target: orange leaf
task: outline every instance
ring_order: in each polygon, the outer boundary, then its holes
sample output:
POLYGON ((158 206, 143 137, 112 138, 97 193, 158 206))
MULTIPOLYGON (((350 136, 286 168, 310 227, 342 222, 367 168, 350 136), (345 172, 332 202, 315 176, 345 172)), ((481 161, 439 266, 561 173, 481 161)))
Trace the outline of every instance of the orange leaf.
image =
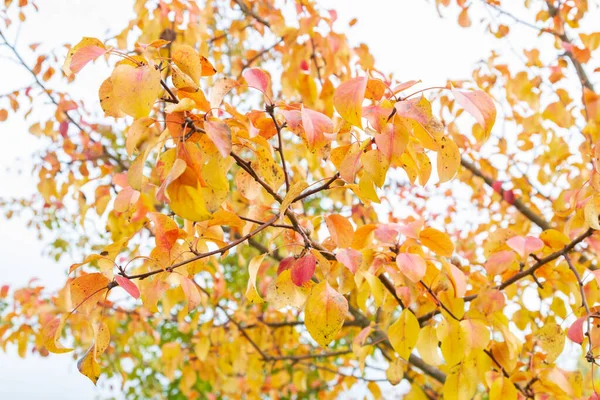
POLYGON ((70 289, 72 302, 77 309, 84 314, 88 314, 102 298, 108 288, 110 281, 107 277, 100 273, 93 273, 81 276, 73 280, 70 284, 70 289))
POLYGON ((155 228, 154 230, 156 247, 160 247, 169 250, 174 246, 179 236, 179 228, 174 220, 163 214, 156 212, 148 213, 148 217, 154 224, 155 228))
POLYGON ((348 218, 338 214, 333 214, 326 217, 325 220, 332 239, 336 244, 340 248, 347 248, 351 246, 353 241, 354 235, 354 229, 348 218))

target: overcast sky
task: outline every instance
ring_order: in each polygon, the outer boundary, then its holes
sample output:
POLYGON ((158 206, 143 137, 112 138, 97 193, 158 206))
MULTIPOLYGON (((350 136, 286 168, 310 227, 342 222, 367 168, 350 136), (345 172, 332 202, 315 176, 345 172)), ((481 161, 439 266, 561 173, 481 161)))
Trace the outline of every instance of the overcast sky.
MULTIPOLYGON (((423 0, 323 0, 322 4, 329 8, 337 8, 339 18, 338 29, 346 29, 348 20, 358 16, 359 22, 348 33, 354 44, 361 42, 368 44, 375 57, 378 68, 385 72, 393 72, 398 80, 422 79, 426 85, 444 84, 447 79, 469 79, 476 62, 486 58, 492 48, 500 48, 502 43, 485 34, 475 20, 472 29, 461 29, 456 22, 456 14, 441 20, 431 4, 423 0)), ((64 43, 77 43, 82 36, 105 38, 107 30, 113 32, 123 29, 130 17, 132 1, 118 0, 89 1, 63 0, 49 0, 37 2, 41 12, 29 15, 20 33, 19 46, 31 66, 35 63, 35 58, 27 49, 27 44, 41 41, 46 48, 55 48, 64 43)), ((11 350, 8 355, 0 353, 0 399, 92 399, 98 393, 90 381, 78 373, 70 354, 52 355, 47 358, 29 357, 22 360, 11 350)), ((49 287, 56 288, 64 282, 65 270, 72 260, 65 259, 56 264, 42 256, 43 244, 37 241, 35 233, 26 229, 23 220, 15 219, 10 221, 0 220, 0 284, 23 285, 32 277, 37 277, 49 287)), ((0 148, 0 197, 25 195, 35 190, 34 181, 30 174, 32 153, 41 143, 27 132, 31 122, 13 118, 0 125, 0 133, 3 144, 0 148), (16 166, 26 171, 22 176, 15 173, 16 166)), ((99 108, 96 92, 101 82, 109 73, 102 62, 97 62, 78 73, 77 84, 71 86, 74 96, 85 99, 89 108, 93 105, 99 108)), ((0 94, 27 85, 32 79, 19 66, 0 58, 0 94)), ((513 38, 518 38, 518 47, 532 47, 535 36, 521 29, 514 30, 513 38)), ((9 31, 9 37, 13 37, 15 31, 9 31)), ((0 49, 0 55, 7 54, 0 49)))

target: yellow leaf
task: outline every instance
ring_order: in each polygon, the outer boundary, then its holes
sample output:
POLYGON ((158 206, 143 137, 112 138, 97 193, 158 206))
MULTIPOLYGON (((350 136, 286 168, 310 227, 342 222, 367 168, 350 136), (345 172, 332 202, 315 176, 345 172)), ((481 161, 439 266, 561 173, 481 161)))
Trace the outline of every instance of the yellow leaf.
POLYGON ((326 346, 332 341, 343 326, 348 310, 348 303, 345 297, 332 288, 325 280, 313 287, 306 303, 305 311, 305 325, 312 338, 321 346, 326 346))
POLYGON ((201 301, 201 296, 198 288, 192 279, 182 276, 180 276, 181 282, 181 287, 186 297, 188 305, 188 313, 197 308, 201 301))
POLYGON ((548 322, 537 332, 538 344, 547 355, 547 361, 553 363, 563 350, 565 343, 565 333, 559 325, 553 322, 548 322))
POLYGON ((181 184, 178 179, 167 188, 167 193, 170 200, 169 205, 174 212, 181 217, 191 221, 204 221, 210 219, 211 215, 206 208, 204 199, 200 191, 195 187, 181 184))
POLYGON ((568 237, 561 232, 554 229, 549 229, 544 231, 540 234, 540 238, 544 243, 547 246, 555 250, 562 249, 571 242, 568 237))
POLYGON ((66 319, 65 317, 56 317, 47 322, 42 329, 41 335, 44 345, 49 352, 58 354, 63 353, 69 352, 73 350, 73 348, 66 348, 61 345, 58 341, 60 338, 62 329, 64 326, 66 319))
POLYGON ((256 281, 258 273, 266 254, 260 254, 262 255, 255 256, 250 262, 248 267, 249 277, 247 289, 246 293, 246 297, 250 303, 260 303, 264 302, 257 290, 256 281))
POLYGON ((418 165, 418 174, 419 184, 423 186, 427 183, 430 177, 432 169, 432 164, 427 154, 420 152, 416 154, 416 158, 418 165))
POLYGON ((501 376, 494 380, 491 386, 489 396, 489 400, 517 400, 518 396, 517 390, 512 382, 508 378, 501 376))
POLYGON ((405 363, 402 359, 398 358, 389 363, 389 365, 386 371, 386 377, 392 385, 396 385, 401 382, 404 376, 405 363))
POLYGON ((96 384, 100 374, 100 366, 98 362, 98 357, 108 348, 110 341, 110 333, 107 325, 103 322, 100 322, 94 325, 94 343, 77 363, 78 370, 95 384, 96 384))
POLYGON ((367 171, 372 178, 375 185, 380 188, 384 185, 387 172, 389 167, 389 163, 383 153, 377 149, 376 149, 365 152, 361 157, 361 162, 364 167, 365 171, 367 171))
POLYGON ((420 330, 417 342, 416 347, 422 359, 428 364, 436 366, 442 363, 441 357, 439 353, 438 340, 436 332, 435 327, 429 325, 424 327, 420 330))
POLYGON ((286 195, 281 204, 280 210, 280 214, 285 214, 285 212, 294 199, 301 194, 303 190, 308 187, 307 181, 302 180, 293 184, 290 188, 286 195))
POLYGON ((486 348, 490 341, 490 333, 487 325, 483 321, 475 319, 466 319, 459 322, 464 333, 465 341, 466 345, 465 345, 467 353, 471 353, 475 351, 482 350, 486 348))
POLYGON ((404 309, 397 321, 392 324, 388 329, 388 337, 391 344, 395 351, 403 358, 407 361, 416 344, 419 336, 420 326, 418 321, 413 312, 407 309, 404 309))
POLYGON ((160 80, 161 80, 160 72, 150 65, 144 65, 137 67, 126 64, 121 64, 116 67, 111 75, 111 79, 113 86, 113 92, 119 104, 120 109, 126 114, 136 118, 146 117, 150 112, 161 90, 160 80))
POLYGON ((465 335, 458 322, 454 320, 444 320, 437 328, 437 334, 438 338, 441 342, 441 350, 447 365, 452 366, 456 365, 465 358, 466 348, 466 344, 465 335))
POLYGON ((266 296, 267 300, 273 308, 280 309, 289 306, 300 308, 304 305, 310 289, 308 289, 304 286, 310 287, 310 283, 308 281, 303 287, 296 286, 291 279, 291 270, 284 270, 276 279, 272 281, 267 290, 266 296))
POLYGON ((454 250, 454 246, 448 235, 445 233, 433 228, 426 228, 420 232, 419 237, 421 243, 430 249, 435 253, 440 256, 448 257, 452 256, 454 250))
POLYGON ((106 116, 117 118, 123 117, 126 115, 120 110, 118 99, 114 96, 113 85, 111 78, 109 77, 102 83, 100 87, 98 92, 100 104, 106 116))
POLYGON ((198 85, 199 79, 202 75, 202 66, 199 54, 189 45, 179 45, 173 50, 172 59, 176 66, 196 84, 198 85))
POLYGON ((596 230, 600 230, 600 223, 599 219, 600 209, 600 195, 597 194, 589 199, 584 209, 584 213, 585 219, 589 227, 596 230))
POLYGON ((455 142, 446 137, 442 137, 439 141, 439 149, 437 155, 437 170, 440 183, 446 182, 453 178, 458 170, 461 161, 459 149, 455 142))
POLYGON ((444 400, 471 400, 476 392, 477 382, 477 371, 469 363, 460 363, 452 368, 444 384, 443 390, 444 400))

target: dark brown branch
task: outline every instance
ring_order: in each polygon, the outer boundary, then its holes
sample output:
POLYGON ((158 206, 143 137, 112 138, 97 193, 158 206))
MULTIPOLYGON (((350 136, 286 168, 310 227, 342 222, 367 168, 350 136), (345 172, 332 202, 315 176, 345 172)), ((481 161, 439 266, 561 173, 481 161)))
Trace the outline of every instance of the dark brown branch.
MULTIPOLYGON (((546 230, 551 228, 550 224, 524 204, 520 199, 515 199, 513 205, 527 218, 541 228, 541 229, 546 230)), ((461 158, 461 165, 467 169, 476 176, 482 178, 488 186, 493 187, 494 181, 493 179, 487 176, 478 168, 475 165, 464 158, 461 158)))
POLYGON ((256 61, 262 57, 264 55, 269 52, 285 40, 285 37, 282 37, 272 45, 266 48, 259 52, 249 59, 246 62, 242 67, 242 71, 249 67, 256 61))
POLYGON ((278 146, 277 150, 280 156, 281 160, 282 167, 284 175, 286 188, 286 193, 289 192, 290 186, 290 181, 288 172, 285 160, 284 155, 282 140, 282 127, 277 120, 274 112, 275 108, 273 104, 267 104, 266 111, 270 116, 275 126, 277 134, 278 142, 278 146))
POLYGON ((243 0, 233 0, 240 8, 243 13, 248 15, 255 19, 258 22, 265 26, 270 28, 270 23, 263 18, 257 14, 246 5, 243 0))
POLYGON ((189 259, 172 265, 163 269, 159 269, 136 275, 127 275, 123 273, 119 274, 129 279, 144 279, 150 276, 163 272, 171 272, 177 268, 207 257, 218 254, 222 254, 251 238, 277 221, 278 216, 274 216, 273 218, 261 225, 251 232, 225 246, 215 250, 199 254, 189 259))
POLYGON ((311 359, 318 358, 324 358, 335 357, 344 355, 352 353, 352 349, 343 350, 316 354, 289 355, 287 356, 268 356, 265 360, 271 361, 275 361, 288 360, 295 361, 311 359))
POLYGON ((307 191, 301 194, 295 198, 292 202, 293 203, 304 199, 305 198, 317 193, 321 192, 321 191, 329 189, 332 184, 338 179, 340 175, 339 172, 332 177, 323 184, 313 189, 307 191))

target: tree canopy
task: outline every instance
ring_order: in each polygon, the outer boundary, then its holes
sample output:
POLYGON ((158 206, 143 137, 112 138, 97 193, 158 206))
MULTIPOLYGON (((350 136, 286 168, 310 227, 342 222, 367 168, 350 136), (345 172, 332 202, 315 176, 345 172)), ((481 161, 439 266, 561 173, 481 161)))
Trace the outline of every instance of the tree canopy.
POLYGON ((82 261, 69 267, 63 288, 53 293, 38 284, 0 288, 0 347, 18 346, 19 355, 73 352, 79 371, 94 383, 117 382, 126 398, 335 398, 360 383, 375 399, 394 392, 412 399, 597 399, 596 358, 600 356, 600 279, 597 257, 600 247, 600 99, 592 83, 599 74, 600 32, 587 32, 579 25, 597 4, 583 0, 525 0, 515 14, 512 0, 436 0, 431 12, 458 17, 459 26, 470 27, 473 7, 486 9, 486 35, 499 41, 512 41, 511 28, 518 26, 551 45, 524 50, 514 63, 498 52, 482 56, 469 81, 449 79, 435 87, 424 87, 416 77, 392 76, 372 57, 367 44, 351 45, 335 13, 310 0, 135 0, 135 18, 114 38, 73 38, 73 44, 47 54, 30 45, 37 62, 31 66, 8 36, 15 22, 24 24, 37 5, 6 0, 0 25, 1 47, 31 75, 32 85, 0 95, 0 122, 24 112, 32 133, 47 143, 34 168, 38 192, 32 198, 2 199, 0 205, 7 218, 28 209, 32 228, 59 237, 49 244, 52 255, 78 254, 82 261), (68 90, 82 78, 77 74, 91 62, 109 64, 112 70, 98 89, 98 102, 85 104, 68 90), (51 87, 57 79, 68 83, 64 92, 51 87), (577 360, 576 368, 566 366, 564 359, 577 360), (52 108, 52 114, 39 113, 39 107, 52 108))

